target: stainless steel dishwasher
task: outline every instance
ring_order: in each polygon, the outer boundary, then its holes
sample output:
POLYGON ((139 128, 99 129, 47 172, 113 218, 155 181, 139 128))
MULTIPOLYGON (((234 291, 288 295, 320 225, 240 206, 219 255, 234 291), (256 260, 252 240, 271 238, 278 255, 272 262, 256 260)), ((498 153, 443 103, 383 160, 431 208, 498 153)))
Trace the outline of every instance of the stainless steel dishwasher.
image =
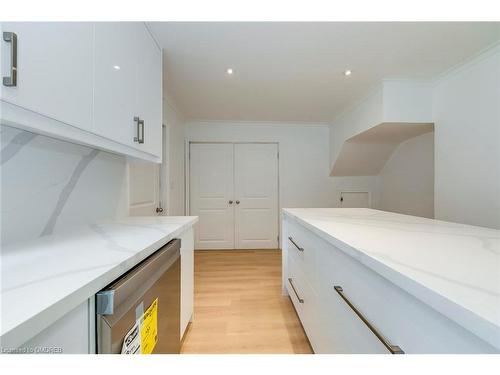
POLYGON ((175 239, 164 246, 107 287, 96 294, 97 353, 180 353, 180 239, 175 239))

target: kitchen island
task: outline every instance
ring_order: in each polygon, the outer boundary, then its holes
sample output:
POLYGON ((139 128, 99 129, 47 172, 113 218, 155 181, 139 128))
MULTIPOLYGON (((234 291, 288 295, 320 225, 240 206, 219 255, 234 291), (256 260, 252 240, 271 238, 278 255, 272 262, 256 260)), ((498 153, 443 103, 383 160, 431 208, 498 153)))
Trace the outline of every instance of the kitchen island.
POLYGON ((315 352, 324 353, 500 353, 500 231, 496 230, 369 209, 311 209, 283 209, 283 292, 290 295, 315 352))
POLYGON ((48 347, 66 353, 95 353, 95 311, 94 294, 138 264, 174 238, 181 238, 181 284, 184 288, 181 297, 181 335, 192 314, 193 302, 193 225, 198 221, 197 217, 179 217, 159 216, 155 217, 132 217, 75 227, 58 234, 41 237, 32 241, 22 242, 3 247, 1 253, 1 327, 0 346, 4 352, 14 351, 18 348, 48 347))

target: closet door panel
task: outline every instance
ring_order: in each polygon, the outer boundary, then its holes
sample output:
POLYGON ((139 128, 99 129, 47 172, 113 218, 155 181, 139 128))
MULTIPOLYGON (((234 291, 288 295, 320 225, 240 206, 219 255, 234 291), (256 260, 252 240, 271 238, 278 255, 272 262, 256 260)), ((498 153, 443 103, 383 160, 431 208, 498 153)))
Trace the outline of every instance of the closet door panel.
POLYGON ((235 144, 235 233, 236 249, 269 249, 278 248, 278 155, 277 144, 252 144, 235 144))
POLYGON ((199 221, 195 230, 195 249, 234 249, 234 209, 233 186, 234 182, 233 169, 233 144, 190 144, 190 213, 199 217, 199 221))

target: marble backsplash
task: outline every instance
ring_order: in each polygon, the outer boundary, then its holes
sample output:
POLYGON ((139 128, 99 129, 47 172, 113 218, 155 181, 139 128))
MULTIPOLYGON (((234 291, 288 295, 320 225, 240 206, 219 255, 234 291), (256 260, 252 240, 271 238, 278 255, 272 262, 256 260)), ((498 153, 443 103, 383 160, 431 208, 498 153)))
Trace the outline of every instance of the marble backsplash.
POLYGON ((59 231, 69 226, 95 222, 102 219, 123 216, 127 211, 127 202, 126 161, 125 157, 58 140, 2 125, 0 129, 1 152, 0 156, 1 216, 1 244, 5 244, 32 239, 59 231))

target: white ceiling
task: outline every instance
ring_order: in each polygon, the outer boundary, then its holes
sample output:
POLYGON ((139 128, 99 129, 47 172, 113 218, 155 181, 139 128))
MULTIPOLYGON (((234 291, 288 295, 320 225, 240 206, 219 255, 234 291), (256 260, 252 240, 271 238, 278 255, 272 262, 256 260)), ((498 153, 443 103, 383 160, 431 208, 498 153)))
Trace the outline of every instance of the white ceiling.
POLYGON ((500 39, 500 23, 254 23, 182 23, 161 22, 147 24, 164 51, 164 87, 188 119, 217 120, 319 122, 330 122, 338 112, 363 95, 383 78, 403 78, 430 79, 452 67, 500 39), (342 73, 347 68, 352 70, 352 77, 346 78, 342 73), (234 68, 234 76, 226 75, 226 67, 234 68))

